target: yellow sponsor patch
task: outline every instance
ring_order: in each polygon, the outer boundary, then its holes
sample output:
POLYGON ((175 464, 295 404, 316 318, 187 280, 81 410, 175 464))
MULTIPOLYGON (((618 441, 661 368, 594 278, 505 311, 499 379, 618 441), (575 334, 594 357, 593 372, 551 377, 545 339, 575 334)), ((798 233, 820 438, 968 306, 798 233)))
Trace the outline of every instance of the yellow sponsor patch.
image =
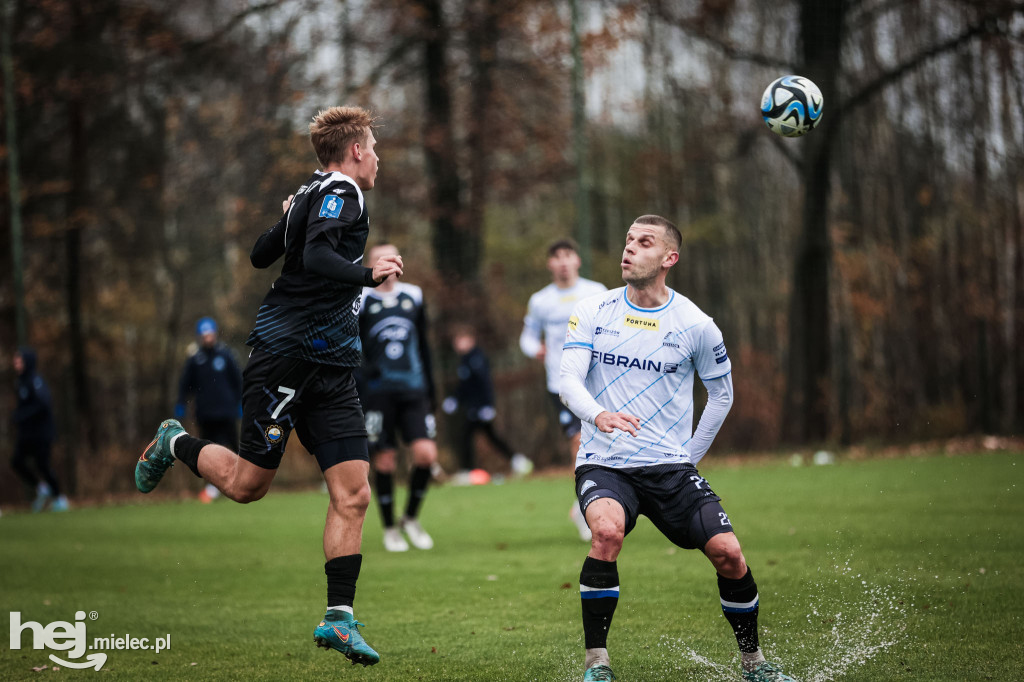
POLYGON ((568 329, 574 331, 578 328, 578 317, 574 315, 569 318, 568 324, 568 329))
POLYGON ((628 314, 625 317, 625 322, 626 326, 647 330, 659 331, 659 326, 659 319, 646 318, 628 314))

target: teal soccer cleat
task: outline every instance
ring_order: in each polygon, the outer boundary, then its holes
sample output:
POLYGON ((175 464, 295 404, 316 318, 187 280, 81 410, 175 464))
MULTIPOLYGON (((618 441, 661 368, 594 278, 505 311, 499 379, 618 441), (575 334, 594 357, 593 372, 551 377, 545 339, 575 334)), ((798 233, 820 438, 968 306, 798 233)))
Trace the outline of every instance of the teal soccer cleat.
POLYGON ((380 658, 379 654, 366 643, 357 627, 365 625, 356 621, 350 613, 330 610, 314 631, 314 641, 318 647, 334 649, 346 656, 354 664, 360 663, 365 666, 373 665, 379 662, 380 658))
POLYGON ((775 665, 767 661, 765 661, 752 671, 742 673, 744 682, 796 682, 795 679, 781 672, 775 665))
POLYGON ((583 680, 585 682, 611 682, 615 680, 615 677, 610 667, 602 664, 597 664, 586 670, 583 680))
POLYGON ((172 418, 162 422, 153 440, 147 447, 137 463, 135 473, 135 480, 138 490, 143 493, 148 493, 154 489, 168 469, 173 465, 175 460, 170 447, 171 439, 177 435, 185 432, 180 423, 172 418))

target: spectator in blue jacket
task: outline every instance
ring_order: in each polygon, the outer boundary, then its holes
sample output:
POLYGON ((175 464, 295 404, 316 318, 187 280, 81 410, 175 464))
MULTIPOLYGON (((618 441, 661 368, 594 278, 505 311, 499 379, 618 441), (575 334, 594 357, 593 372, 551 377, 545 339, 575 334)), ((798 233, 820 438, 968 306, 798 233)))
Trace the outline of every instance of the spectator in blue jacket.
MULTIPOLYGON (((177 402, 175 406, 175 418, 185 418, 188 398, 194 396, 195 417, 198 427, 199 436, 237 452, 239 439, 238 422, 241 410, 242 390, 242 375, 233 353, 229 347, 219 341, 216 321, 211 317, 202 317, 197 324, 198 349, 186 361, 181 377, 177 402)), ((200 494, 202 502, 210 502, 220 494, 218 488, 208 484, 200 494)))
POLYGON ((31 348, 20 348, 14 357, 13 366, 18 376, 18 400, 13 416, 16 434, 15 450, 11 462, 12 467, 21 479, 31 488, 36 490, 36 496, 32 504, 33 512, 41 511, 49 504, 52 511, 64 511, 68 509, 68 500, 61 490, 60 485, 50 463, 55 431, 51 394, 47 385, 37 372, 37 355, 31 348))

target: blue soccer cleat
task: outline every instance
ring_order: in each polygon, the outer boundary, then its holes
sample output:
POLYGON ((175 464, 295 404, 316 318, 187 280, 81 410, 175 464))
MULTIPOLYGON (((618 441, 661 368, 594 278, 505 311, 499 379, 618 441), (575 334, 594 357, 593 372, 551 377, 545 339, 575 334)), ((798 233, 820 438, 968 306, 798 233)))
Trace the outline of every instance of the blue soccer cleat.
POLYGON ((795 679, 785 674, 770 662, 764 661, 757 666, 754 670, 742 672, 743 682, 796 682, 795 679))
POLYGON ((380 658, 379 654, 366 643, 357 627, 365 625, 356 621, 352 615, 346 612, 334 610, 329 610, 314 632, 314 640, 317 646, 322 648, 335 649, 344 655, 355 664, 359 663, 365 666, 373 665, 379 662, 380 658))
POLYGON ((597 664, 586 670, 583 680, 585 682, 611 682, 616 679, 609 665, 597 664))
POLYGON ((165 473, 174 463, 175 459, 170 446, 172 437, 185 432, 179 421, 173 419, 169 419, 162 422, 153 440, 147 447, 137 463, 135 473, 135 480, 138 490, 143 493, 148 493, 154 489, 165 473))

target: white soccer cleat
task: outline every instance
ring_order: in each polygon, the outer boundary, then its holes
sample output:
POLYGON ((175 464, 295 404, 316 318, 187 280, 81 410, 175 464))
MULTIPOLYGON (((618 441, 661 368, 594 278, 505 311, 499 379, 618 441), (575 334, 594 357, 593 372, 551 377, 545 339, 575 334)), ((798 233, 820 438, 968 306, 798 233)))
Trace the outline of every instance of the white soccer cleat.
POLYGON ((531 473, 534 468, 534 464, 531 460, 521 453, 515 453, 511 459, 511 468, 514 474, 518 476, 525 476, 531 473))
POLYGON ((582 513, 579 508, 578 504, 573 504, 570 510, 569 516, 571 521, 576 525, 581 541, 590 543, 592 537, 592 533, 582 513))
POLYGON ((392 527, 384 529, 383 539, 385 550, 391 552, 405 552, 409 550, 409 546, 405 539, 397 528, 392 527))
POLYGON ((412 545, 418 549, 423 550, 428 550, 433 548, 434 544, 432 538, 422 527, 416 519, 403 518, 401 522, 401 527, 412 545))

